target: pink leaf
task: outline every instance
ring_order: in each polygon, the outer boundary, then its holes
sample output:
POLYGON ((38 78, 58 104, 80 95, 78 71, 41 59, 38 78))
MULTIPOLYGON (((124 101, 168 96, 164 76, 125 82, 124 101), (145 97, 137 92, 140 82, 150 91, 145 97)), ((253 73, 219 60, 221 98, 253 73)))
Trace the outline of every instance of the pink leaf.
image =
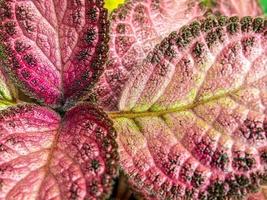
POLYGON ((267 21, 263 18, 258 18, 245 17, 241 19, 234 17, 229 18, 222 16, 215 17, 211 15, 199 21, 195 21, 172 33, 161 42, 147 57, 139 68, 130 75, 128 80, 125 84, 119 102, 119 111, 108 113, 114 122, 118 135, 120 166, 128 177, 131 185, 147 199, 232 199, 245 198, 249 194, 257 191, 260 186, 267 183, 267 75, 267 21))
POLYGON ((182 0, 178 1, 172 0, 162 0, 158 1, 152 0, 130 0, 114 12, 111 17, 111 29, 109 46, 110 48, 109 56, 105 71, 102 76, 95 90, 95 94, 99 101, 100 105, 109 110, 116 110, 117 108, 118 99, 121 95, 121 91, 131 72, 139 68, 142 61, 155 46, 157 44, 172 31, 176 30, 196 17, 201 16, 204 12, 200 9, 198 1, 192 0, 182 0))
POLYGON ((102 0, 89 1, 85 0, 79 1, 56 0, 38 1, 15 1, 5 0, 0 2, 0 40, 3 46, 6 59, 1 59, 4 66, 9 72, 13 78, 24 91, 40 101, 52 106, 57 107, 67 102, 75 100, 83 94, 85 90, 90 89, 98 79, 105 61, 107 50, 106 44, 108 40, 107 32, 108 26, 107 19, 107 12, 103 8, 103 4, 102 0))
POLYGON ((61 120, 59 116, 53 111, 43 107, 32 105, 22 105, 10 108, 0 112, 0 199, 38 199, 42 200, 55 199, 101 199, 109 194, 113 177, 116 173, 116 165, 117 155, 114 138, 115 136, 110 122, 103 113, 87 104, 81 104, 66 113, 65 117, 61 120))
POLYGON ((266 200, 266 198, 264 192, 261 191, 255 194, 250 195, 247 200, 266 200))
POLYGON ((260 6, 259 1, 255 0, 216 0, 215 3, 213 10, 227 16, 237 15, 241 17, 246 16, 258 16, 263 14, 262 10, 260 6))

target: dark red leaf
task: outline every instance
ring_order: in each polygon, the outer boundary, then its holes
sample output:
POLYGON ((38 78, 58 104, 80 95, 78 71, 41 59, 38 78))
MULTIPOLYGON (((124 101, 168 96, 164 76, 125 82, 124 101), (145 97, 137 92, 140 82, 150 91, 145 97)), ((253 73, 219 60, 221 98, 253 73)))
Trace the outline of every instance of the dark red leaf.
POLYGON ((2 64, 9 72, 14 80, 26 94, 30 94, 35 98, 51 106, 56 107, 64 105, 64 103, 76 100, 87 90, 91 89, 101 73, 106 59, 108 37, 107 33, 108 29, 107 12, 103 7, 103 1, 99 0, 89 1, 85 0, 73 1, 45 0, 47 1, 16 1, 2 0, 0 3, 0 35, 1 47, 4 51, 5 59, 1 59, 2 64))

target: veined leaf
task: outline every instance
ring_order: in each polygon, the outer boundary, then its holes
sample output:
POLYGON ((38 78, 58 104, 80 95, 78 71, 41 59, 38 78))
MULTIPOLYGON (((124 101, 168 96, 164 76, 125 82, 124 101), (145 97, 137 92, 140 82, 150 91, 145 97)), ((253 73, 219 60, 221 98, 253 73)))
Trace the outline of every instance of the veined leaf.
POLYGON ((108 110, 117 110, 117 106, 121 93, 122 89, 130 74, 139 66, 150 51, 165 37, 171 32, 178 29, 183 25, 198 17, 203 15, 207 9, 211 9, 215 13, 219 13, 228 16, 236 15, 241 17, 249 15, 252 16, 257 16, 262 14, 262 11, 257 1, 253 0, 239 0, 241 1, 232 0, 228 1, 220 0, 197 1, 189 0, 176 1, 172 0, 161 0, 157 1, 153 0, 130 0, 113 12, 111 18, 111 38, 109 43, 110 51, 108 60, 105 71, 95 89, 95 91, 91 98, 97 98, 101 106, 108 110))
POLYGON ((120 99, 118 112, 108 113, 114 122, 118 135, 120 162, 121 167, 135 189, 148 199, 224 199, 245 198, 249 194, 259 190, 260 185, 266 184, 267 178, 267 89, 267 21, 263 18, 239 17, 210 16, 205 19, 193 22, 177 31, 173 32, 167 37, 150 53, 138 70, 131 74, 125 85, 120 99))
POLYGON ((92 199, 102 199, 109 194, 113 177, 116 173, 117 150, 114 139, 115 135, 111 123, 102 112, 86 104, 81 104, 67 112, 63 119, 53 111, 43 107, 28 104, 11 107, 6 110, 0 112, 0 199, 10 200, 31 199, 47 200, 52 199, 73 199, 77 200, 92 199))
POLYGON ((0 41, 4 51, 2 54, 6 59, 0 59, 3 65, 26 94, 30 94, 35 98, 51 106, 56 107, 62 106, 66 102, 74 101, 94 85, 102 71, 102 67, 106 58, 108 37, 107 33, 108 29, 107 12, 103 7, 103 0, 90 1, 86 0, 76 1, 59 0, 33 1, 16 1, 0 0, 0 41))
POLYGON ((110 39, 109 46, 110 48, 108 60, 105 70, 95 90, 95 96, 99 101, 100 105, 109 110, 117 110, 118 98, 121 94, 122 89, 132 71, 138 69, 143 60, 147 55, 155 46, 159 42, 172 31, 176 30, 188 22, 204 13, 201 9, 198 1, 192 0, 182 0, 178 1, 174 0, 133 0, 127 2, 122 6, 113 12, 111 18, 110 39))

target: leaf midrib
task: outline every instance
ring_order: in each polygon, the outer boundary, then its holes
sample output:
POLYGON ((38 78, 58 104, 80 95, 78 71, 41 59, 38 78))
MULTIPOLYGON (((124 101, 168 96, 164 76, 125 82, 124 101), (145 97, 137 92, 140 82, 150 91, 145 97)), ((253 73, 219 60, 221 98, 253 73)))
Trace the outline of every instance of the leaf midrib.
POLYGON ((163 110, 156 111, 150 110, 143 111, 141 112, 127 111, 123 111, 107 112, 109 117, 112 119, 121 118, 129 118, 131 119, 141 117, 158 117, 167 114, 175 113, 184 111, 191 110, 198 106, 203 105, 210 102, 218 100, 222 98, 228 97, 229 95, 234 94, 244 89, 245 89, 245 87, 250 87, 247 85, 244 87, 244 86, 221 94, 212 96, 213 97, 208 98, 185 105, 174 108, 163 110))
POLYGON ((53 177, 53 173, 51 173, 50 168, 51 163, 53 158, 53 155, 57 146, 60 134, 62 127, 62 122, 61 122, 58 128, 57 128, 55 136, 50 148, 49 147, 50 151, 47 157, 47 161, 45 165, 43 166, 44 170, 44 176, 40 184, 37 194, 39 195, 43 185, 45 179, 51 174, 53 177))

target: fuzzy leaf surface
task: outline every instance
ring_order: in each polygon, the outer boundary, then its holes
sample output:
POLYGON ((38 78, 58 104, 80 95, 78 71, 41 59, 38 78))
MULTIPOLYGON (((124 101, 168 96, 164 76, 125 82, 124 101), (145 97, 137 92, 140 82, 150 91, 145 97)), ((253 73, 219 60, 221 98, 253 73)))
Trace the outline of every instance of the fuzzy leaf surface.
POLYGON ((199 16, 202 16, 203 12, 199 5, 199 1, 191 0, 182 0, 178 1, 174 0, 130 0, 113 12, 111 16, 111 20, 109 50, 108 62, 99 82, 96 86, 95 93, 95 97, 99 100, 99 104, 107 110, 117 110, 118 100, 124 85, 132 71, 136 70, 150 51, 165 37, 172 31, 176 30, 193 19, 199 16))
POLYGON ((75 1, 60 0, 34 1, 20 1, 0 0, 0 36, 1 48, 5 50, 3 53, 6 59, 1 59, 2 64, 11 75, 13 79, 20 87, 26 93, 40 101, 53 107, 59 107, 69 102, 77 100, 85 91, 91 88, 98 79, 102 71, 102 66, 105 61, 107 50, 106 46, 108 39, 107 30, 108 32, 107 12, 103 7, 103 0, 87 1, 89 0, 75 1))
POLYGON ((74 199, 78 200, 91 199, 102 199, 109 194, 111 187, 112 179, 116 171, 115 165, 116 161, 116 149, 114 146, 114 133, 111 127, 111 123, 101 112, 87 104, 81 104, 67 112, 63 119, 53 111, 44 107, 27 104, 9 108, 0 112, 0 200, 9 200, 36 199, 40 200, 65 199, 74 199))
POLYGON ((147 199, 212 199, 245 198, 248 194, 256 192, 262 184, 266 184, 267 176, 267 108, 267 22, 265 18, 238 17, 210 16, 202 20, 193 22, 166 37, 147 57, 137 71, 131 74, 129 79, 126 83, 119 101, 119 111, 108 113, 114 122, 118 135, 120 162, 121 167, 129 179, 130 184, 147 199))

